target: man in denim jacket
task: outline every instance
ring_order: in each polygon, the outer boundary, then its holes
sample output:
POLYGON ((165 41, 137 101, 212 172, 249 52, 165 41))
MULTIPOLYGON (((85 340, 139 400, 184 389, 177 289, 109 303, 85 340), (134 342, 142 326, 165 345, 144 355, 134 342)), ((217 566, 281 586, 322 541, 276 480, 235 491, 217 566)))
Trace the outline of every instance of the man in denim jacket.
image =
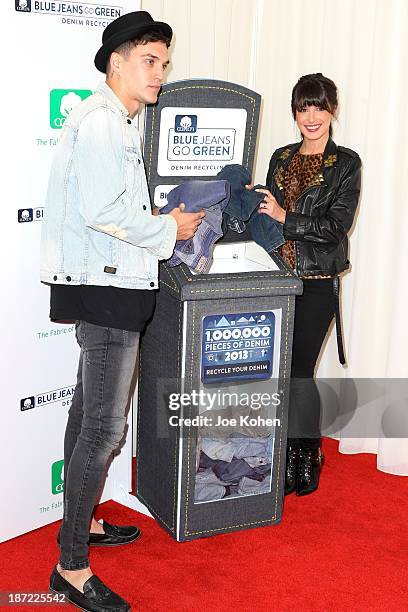
POLYGON ((129 604, 105 585, 89 568, 88 545, 116 545, 134 542, 141 533, 136 526, 123 527, 96 522, 92 514, 104 481, 109 460, 124 438, 127 408, 138 349, 139 335, 153 312, 158 281, 158 260, 171 257, 176 240, 192 238, 204 213, 184 213, 182 204, 168 215, 152 216, 140 144, 140 138, 134 119, 141 105, 155 103, 168 62, 168 50, 173 30, 167 24, 154 21, 148 12, 140 11, 124 15, 107 26, 103 34, 102 45, 95 58, 95 65, 107 77, 94 94, 82 102, 71 112, 64 125, 51 170, 41 248, 41 280, 51 286, 51 320, 76 320, 76 336, 81 349, 77 383, 69 413, 64 446, 64 517, 58 538, 60 545, 60 561, 51 574, 50 587, 57 592, 66 592, 70 601, 85 611, 130 610, 129 604))

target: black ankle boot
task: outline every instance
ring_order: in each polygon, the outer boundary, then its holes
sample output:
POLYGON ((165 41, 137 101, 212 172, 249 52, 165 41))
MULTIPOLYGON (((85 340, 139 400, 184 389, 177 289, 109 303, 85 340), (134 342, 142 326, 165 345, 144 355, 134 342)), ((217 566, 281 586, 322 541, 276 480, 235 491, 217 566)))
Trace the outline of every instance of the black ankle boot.
POLYGON ((298 462, 299 446, 293 442, 288 439, 288 443, 286 456, 285 485, 284 494, 287 495, 293 492, 296 488, 296 479, 298 462))
POLYGON ((310 449, 300 448, 298 458, 296 485, 296 496, 303 496, 314 492, 318 487, 321 468, 324 460, 324 456, 321 452, 320 448, 310 449))

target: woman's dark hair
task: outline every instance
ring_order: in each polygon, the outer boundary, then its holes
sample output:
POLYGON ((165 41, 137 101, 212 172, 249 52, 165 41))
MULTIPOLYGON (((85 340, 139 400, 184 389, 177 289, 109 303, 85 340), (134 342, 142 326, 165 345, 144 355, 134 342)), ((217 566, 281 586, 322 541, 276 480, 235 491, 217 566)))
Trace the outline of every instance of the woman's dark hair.
MULTIPOLYGON (((308 106, 315 106, 334 114, 338 105, 337 94, 337 88, 334 82, 320 73, 316 73, 302 76, 295 85, 292 91, 291 106, 293 116, 296 120, 296 111, 300 111, 304 109, 308 106)), ((332 134, 332 128, 330 125, 330 137, 332 134)))

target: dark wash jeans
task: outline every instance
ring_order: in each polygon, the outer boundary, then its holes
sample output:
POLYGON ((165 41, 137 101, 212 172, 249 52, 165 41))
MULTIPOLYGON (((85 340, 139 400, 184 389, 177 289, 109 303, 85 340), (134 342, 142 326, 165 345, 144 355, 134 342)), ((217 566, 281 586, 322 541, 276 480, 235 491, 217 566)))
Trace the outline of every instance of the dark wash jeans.
POLYGON ((60 532, 60 565, 67 570, 83 569, 89 566, 88 553, 88 543, 90 524, 94 508, 105 479, 107 466, 113 452, 119 445, 123 437, 126 423, 126 414, 139 345, 139 333, 95 325, 81 320, 76 326, 76 335, 78 343, 81 348, 76 386, 69 414, 64 443, 64 517, 60 532))

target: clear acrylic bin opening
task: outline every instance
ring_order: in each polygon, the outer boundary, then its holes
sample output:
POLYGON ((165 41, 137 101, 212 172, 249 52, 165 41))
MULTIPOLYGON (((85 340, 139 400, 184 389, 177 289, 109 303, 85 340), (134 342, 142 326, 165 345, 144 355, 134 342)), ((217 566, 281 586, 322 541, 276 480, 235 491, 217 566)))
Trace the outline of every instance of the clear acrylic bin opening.
POLYGON ((213 261, 207 273, 208 274, 232 273, 262 271, 278 271, 279 267, 263 248, 253 241, 222 244, 215 245, 213 252, 213 261))

